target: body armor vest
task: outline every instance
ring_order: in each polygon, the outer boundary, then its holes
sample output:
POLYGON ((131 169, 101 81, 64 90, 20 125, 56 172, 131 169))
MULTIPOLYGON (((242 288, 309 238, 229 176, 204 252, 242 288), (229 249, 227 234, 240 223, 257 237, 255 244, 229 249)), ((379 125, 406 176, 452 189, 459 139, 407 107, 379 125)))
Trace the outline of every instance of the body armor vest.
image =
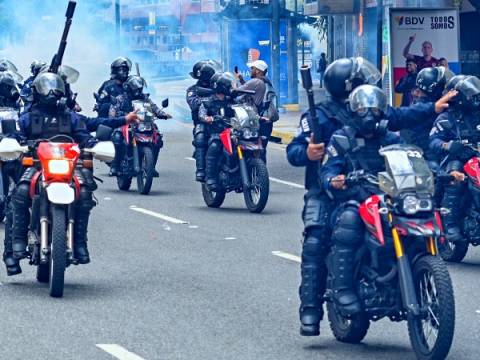
POLYGON ((72 121, 70 113, 64 111, 51 114, 42 111, 38 109, 33 109, 30 114, 30 125, 28 131, 28 135, 29 139, 41 139, 43 138, 48 139, 59 134, 71 136, 73 135, 72 130, 72 121))

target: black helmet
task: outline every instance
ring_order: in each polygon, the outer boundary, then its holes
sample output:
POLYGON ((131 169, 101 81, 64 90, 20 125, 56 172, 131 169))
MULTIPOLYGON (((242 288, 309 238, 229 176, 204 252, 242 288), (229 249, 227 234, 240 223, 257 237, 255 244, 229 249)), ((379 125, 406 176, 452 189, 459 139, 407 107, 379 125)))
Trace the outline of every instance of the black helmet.
POLYGON ((361 85, 367 84, 374 85, 381 79, 381 75, 377 68, 371 63, 363 58, 359 57, 355 58, 345 58, 337 60, 330 64, 326 69, 324 79, 326 88, 332 97, 339 99, 345 99, 348 97, 352 90, 361 85))
POLYGON ((47 65, 46 62, 39 60, 34 60, 30 66, 31 72, 33 76, 37 76, 42 69, 43 68, 47 65))
POLYGON ((450 91, 455 89, 456 85, 461 81, 467 78, 469 76, 460 74, 461 75, 456 75, 451 78, 447 83, 445 87, 444 93, 446 93, 450 91))
POLYGON ((383 119, 387 109, 387 97, 383 91, 379 87, 372 85, 363 85, 354 89, 350 95, 348 101, 350 110, 352 114, 353 121, 352 125, 363 135, 374 134, 377 129, 379 122, 383 119))
POLYGON ((13 77, 11 72, 5 71, 7 72, 0 72, 0 96, 10 100, 17 101, 20 95, 16 84, 15 78, 13 77))
POLYGON ((437 67, 433 67, 425 68, 420 71, 417 76, 416 83, 417 88, 421 90, 433 101, 438 100, 442 95, 448 82, 454 75, 450 70, 442 66, 437 67))
POLYGON ((454 88, 459 94, 457 95, 455 104, 459 110, 467 112, 473 112, 480 111, 480 79, 474 76, 467 76, 466 78, 458 82, 454 88))
POLYGON ((232 91, 233 87, 233 82, 235 78, 233 74, 229 72, 224 72, 226 73, 217 73, 212 76, 211 81, 211 87, 216 93, 220 93, 226 95, 230 95, 232 91))
POLYGON ((122 81, 125 81, 128 77, 130 71, 132 67, 132 61, 125 57, 118 57, 112 62, 111 67, 111 72, 112 78, 122 81))
POLYGON ((146 82, 142 77, 135 75, 131 76, 129 76, 127 80, 124 82, 123 87, 126 92, 134 99, 138 99, 142 96, 144 87, 146 87, 146 82))
POLYGON ((61 98, 65 96, 66 91, 65 89, 65 85, 62 79, 59 75, 52 73, 44 72, 39 74, 36 78, 33 83, 33 91, 34 99, 38 101, 41 104, 48 107, 56 107, 61 98))
POLYGON ((190 76, 195 79, 202 81, 206 83, 210 81, 211 78, 216 72, 221 71, 221 65, 217 62, 213 60, 203 60, 196 63, 193 67, 192 72, 190 72, 190 76))

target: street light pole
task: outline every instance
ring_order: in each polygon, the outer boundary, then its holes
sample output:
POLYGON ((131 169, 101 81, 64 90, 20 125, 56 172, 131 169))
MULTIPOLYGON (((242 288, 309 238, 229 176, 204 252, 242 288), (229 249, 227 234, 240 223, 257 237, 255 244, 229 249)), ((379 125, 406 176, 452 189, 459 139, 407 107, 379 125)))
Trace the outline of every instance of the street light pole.
POLYGON ((273 85, 277 92, 280 93, 280 0, 275 0, 271 2, 272 4, 272 13, 273 17, 272 22, 272 69, 273 85))
POLYGON ((115 31, 116 37, 117 49, 120 45, 120 26, 121 22, 120 15, 120 0, 115 0, 115 31))

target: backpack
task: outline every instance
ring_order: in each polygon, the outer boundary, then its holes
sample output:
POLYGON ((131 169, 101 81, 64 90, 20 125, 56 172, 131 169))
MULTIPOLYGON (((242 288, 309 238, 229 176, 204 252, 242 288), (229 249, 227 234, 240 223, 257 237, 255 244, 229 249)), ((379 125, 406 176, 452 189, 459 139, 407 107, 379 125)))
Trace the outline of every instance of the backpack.
POLYGON ((269 118, 271 122, 275 122, 279 120, 279 116, 277 106, 278 108, 278 99, 275 91, 270 81, 263 79, 266 86, 266 90, 264 96, 262 105, 259 111, 260 115, 269 118))

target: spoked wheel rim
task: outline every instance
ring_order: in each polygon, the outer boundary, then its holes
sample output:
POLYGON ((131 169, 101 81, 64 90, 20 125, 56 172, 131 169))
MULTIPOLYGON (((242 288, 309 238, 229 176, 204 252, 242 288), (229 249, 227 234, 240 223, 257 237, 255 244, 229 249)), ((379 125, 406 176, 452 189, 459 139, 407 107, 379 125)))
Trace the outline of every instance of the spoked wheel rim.
POLYGON ((261 189, 258 180, 259 176, 258 174, 258 170, 255 166, 251 170, 250 182, 251 181, 250 195, 253 203, 256 205, 259 203, 261 195, 261 189))
POLYGON ((440 305, 438 299, 438 295, 437 290, 433 276, 428 270, 424 270, 420 275, 418 287, 419 287, 419 296, 420 308, 424 310, 425 314, 419 323, 419 329, 422 336, 423 344, 425 346, 425 350, 430 351, 432 350, 437 342, 440 325, 439 314, 438 310, 440 305))

